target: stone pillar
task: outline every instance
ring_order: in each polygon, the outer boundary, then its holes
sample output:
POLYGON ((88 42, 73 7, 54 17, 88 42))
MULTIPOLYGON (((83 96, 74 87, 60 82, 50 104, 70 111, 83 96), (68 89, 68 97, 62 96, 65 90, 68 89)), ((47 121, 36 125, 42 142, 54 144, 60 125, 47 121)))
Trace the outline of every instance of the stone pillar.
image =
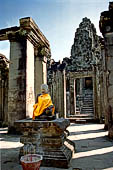
POLYGON ((58 99, 60 108, 59 106, 59 109, 60 117, 66 118, 66 81, 65 74, 65 70, 61 71, 58 71, 59 76, 58 76, 60 81, 59 84, 59 98, 58 99))
POLYGON ((68 90, 66 93, 66 117, 69 117, 70 115, 70 92, 68 90))
POLYGON ((105 36, 106 42, 107 58, 106 64, 107 64, 108 79, 107 86, 108 102, 108 111, 107 109, 108 117, 108 123, 109 137, 113 138, 113 92, 112 94, 113 90, 113 32, 111 33, 106 33, 105 36))
POLYGON ((106 102, 108 106, 107 107, 106 113, 108 121, 108 131, 109 131, 108 133, 109 137, 113 139, 113 2, 109 2, 109 11, 105 11, 101 13, 100 22, 99 21, 100 29, 100 30, 103 35, 105 42, 106 58, 106 68, 107 70, 106 69, 107 75, 107 102, 106 102))
POLYGON ((70 80, 70 107, 71 115, 75 115, 76 111, 76 107, 75 96, 75 81, 72 77, 70 80))
POLYGON ((4 98, 4 122, 7 126, 8 124, 8 80, 9 80, 7 76, 7 79, 5 81, 5 85, 4 98))
POLYGON ((80 96, 84 95, 83 94, 82 92, 83 88, 83 78, 80 78, 80 96))
POLYGON ((7 125, 8 125, 8 76, 9 70, 8 66, 9 62, 7 58, 2 54, 0 54, 0 119, 2 122, 2 124, 7 125))
POLYGON ((8 101, 8 113, 9 129, 9 133, 12 126, 13 128, 14 122, 14 121, 28 117, 32 117, 34 100, 34 48, 31 42, 28 40, 23 39, 23 43, 19 41, 13 40, 10 41, 10 56, 9 75, 9 82, 8 101))
POLYGON ((5 83, 4 85, 5 82, 3 78, 2 80, 1 88, 2 96, 2 120, 4 120, 4 100, 5 102, 4 98, 5 100, 5 95, 4 90, 5 92, 5 85, 4 87, 5 83))
POLYGON ((8 115, 9 127, 13 127, 14 123, 14 121, 19 120, 17 119, 22 119, 26 117, 26 42, 27 41, 23 40, 23 44, 20 44, 22 43, 15 40, 11 41, 10 42, 10 56, 9 73, 9 83, 8 100, 8 115))
POLYGON ((106 62, 106 58, 105 45, 101 47, 102 59, 103 64, 102 62, 103 68, 103 83, 102 81, 103 85, 103 91, 102 95, 103 101, 103 113, 105 120, 105 126, 104 127, 107 131, 108 127, 108 118, 106 112, 108 104, 108 102, 107 97, 108 99, 107 94, 107 73, 106 62))
POLYGON ((53 78, 52 85, 53 93, 52 91, 53 97, 52 99, 55 106, 55 109, 58 114, 59 112, 59 117, 67 118, 66 117, 66 83, 65 74, 65 70, 60 70, 62 71, 56 70, 58 71, 53 72, 53 78))
POLYGON ((57 113, 58 111, 58 102, 57 98, 58 92, 58 80, 57 82, 58 75, 57 77, 56 72, 53 72, 52 86, 52 100, 55 106, 55 109, 57 113))
POLYGON ((97 120, 98 114, 98 107, 97 94, 97 90, 96 77, 96 70, 95 65, 93 68, 94 76, 92 77, 93 81, 93 100, 94 112, 94 116, 97 120))
POLYGON ((2 118, 3 114, 2 116, 3 112, 3 107, 2 109, 3 102, 2 97, 3 99, 2 86, 2 78, 1 69, 0 71, 0 120, 2 120, 3 116, 2 118))
POLYGON ((32 43, 28 40, 27 41, 27 48, 26 53, 27 51, 26 57, 27 55, 26 64, 26 117, 32 117, 33 113, 33 105, 35 101, 34 100, 34 47, 32 43))
POLYGON ((54 87, 54 93, 53 91, 54 95, 53 93, 54 97, 54 101, 53 101, 55 105, 56 111, 56 112, 60 113, 61 111, 61 102, 59 101, 61 93, 60 95, 60 84, 59 71, 55 71, 57 72, 54 72, 54 81, 53 79, 54 83, 53 85, 54 87))
POLYGON ((35 91, 36 97, 41 91, 41 84, 46 84, 47 82, 47 57, 45 56, 41 56, 43 57, 38 56, 38 52, 36 57, 35 55, 35 91))

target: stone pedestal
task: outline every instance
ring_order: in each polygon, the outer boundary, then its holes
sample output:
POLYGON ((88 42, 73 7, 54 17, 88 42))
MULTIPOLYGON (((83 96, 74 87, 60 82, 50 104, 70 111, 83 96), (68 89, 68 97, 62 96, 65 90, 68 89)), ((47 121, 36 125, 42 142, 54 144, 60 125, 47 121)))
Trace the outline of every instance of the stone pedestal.
MULTIPOLYGON (((24 145, 20 150, 20 157, 25 154, 25 150, 26 146, 30 143, 32 144, 32 148, 34 148, 34 153, 38 154, 43 156, 42 164, 40 165, 44 166, 53 167, 64 168, 68 168, 70 160, 71 160, 75 147, 73 142, 68 139, 67 138, 67 133, 66 129, 70 124, 69 120, 68 120, 61 118, 62 119, 57 119, 50 121, 34 121, 30 119, 20 120, 15 122, 15 125, 23 134, 20 139, 20 142, 24 144, 24 145)), ((28 150, 30 151, 29 147, 28 150)))

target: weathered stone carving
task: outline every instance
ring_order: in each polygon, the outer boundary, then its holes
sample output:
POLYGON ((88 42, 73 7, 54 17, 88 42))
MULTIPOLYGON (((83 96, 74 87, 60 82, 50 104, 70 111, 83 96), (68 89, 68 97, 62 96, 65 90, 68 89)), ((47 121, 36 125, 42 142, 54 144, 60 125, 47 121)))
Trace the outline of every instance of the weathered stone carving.
POLYGON ((28 152, 28 153, 32 152, 43 156, 42 165, 42 166, 53 167, 64 168, 68 168, 70 160, 71 160, 73 152, 74 152, 75 148, 74 143, 67 139, 67 133, 66 129, 70 124, 69 120, 63 119, 56 119, 52 121, 35 121, 28 119, 24 119, 26 120, 20 120, 15 122, 15 124, 17 127, 23 134, 20 139, 20 142, 24 144, 24 145, 20 150, 20 157, 26 153, 28 152), (31 145, 32 143, 32 149, 31 147, 30 143, 31 145), (26 151, 27 148, 27 152, 26 151))
POLYGON ((70 101, 70 104, 67 104, 66 116, 75 115, 77 112, 76 104, 78 95, 80 99, 81 97, 80 106, 81 104, 80 110, 82 110, 82 107, 86 107, 82 104, 84 104, 83 100, 86 100, 84 99, 86 88, 85 90, 86 83, 87 81, 91 81, 92 95, 93 96, 91 99, 92 108, 88 108, 92 110, 91 114, 95 113, 94 114, 94 118, 98 119, 103 116, 102 115, 100 111, 101 103, 100 96, 101 98, 100 80, 101 74, 100 76, 102 62, 101 49, 101 44, 102 38, 100 37, 96 34, 96 30, 94 26, 88 18, 83 18, 82 22, 79 24, 79 28, 77 28, 74 39, 74 42, 71 49, 71 54, 70 58, 66 57, 64 58, 62 62, 58 62, 52 61, 48 66, 48 83, 50 88, 51 96, 53 96, 53 102, 55 102, 56 107, 59 113, 61 112, 60 108, 59 99, 58 95, 59 96, 61 97, 59 93, 57 94, 58 89, 58 85, 60 80, 59 71, 62 75, 63 71, 61 70, 65 70, 65 78, 66 86, 63 88, 66 89, 64 93, 67 93, 68 100, 66 101, 70 101), (89 78, 90 80, 85 80, 89 78), (94 106, 94 110, 93 112, 93 108, 94 106))
POLYGON ((100 59, 101 55, 100 57, 99 39, 99 37, 97 36, 95 27, 94 26, 88 18, 83 18, 83 21, 79 24, 79 28, 76 31, 74 40, 74 44, 72 46, 71 51, 72 67, 71 65, 73 71, 92 70, 93 68, 93 64, 97 64, 96 58, 100 59))

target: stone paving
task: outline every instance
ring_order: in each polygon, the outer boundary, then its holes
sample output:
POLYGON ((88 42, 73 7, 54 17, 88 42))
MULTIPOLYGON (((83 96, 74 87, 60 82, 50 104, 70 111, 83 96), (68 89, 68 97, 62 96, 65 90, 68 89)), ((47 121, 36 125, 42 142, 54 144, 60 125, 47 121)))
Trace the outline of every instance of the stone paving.
MULTIPOLYGON (((68 127, 70 134, 69 138, 75 142, 76 146, 76 153, 74 154, 72 159, 70 163, 70 168, 69 166, 68 170, 113 170, 113 140, 110 140, 107 136, 108 132, 104 130, 104 125, 102 124, 70 124, 72 125, 68 127)), ((19 150, 22 145, 19 141, 20 140, 20 136, 10 135, 7 134, 7 128, 0 128, 0 134, 1 142, 0 140, 1 154, 1 170, 22 170, 22 168, 19 162, 18 158, 19 150)), ((65 169, 53 168, 41 167, 40 170, 67 170, 65 169)))

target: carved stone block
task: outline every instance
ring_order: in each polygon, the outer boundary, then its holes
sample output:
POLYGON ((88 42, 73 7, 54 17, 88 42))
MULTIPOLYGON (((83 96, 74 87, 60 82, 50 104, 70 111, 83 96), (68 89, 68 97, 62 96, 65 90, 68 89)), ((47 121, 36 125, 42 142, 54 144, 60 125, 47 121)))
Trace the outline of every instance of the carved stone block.
POLYGON ((34 121, 30 119, 26 119, 17 121, 16 120, 15 125, 23 134, 20 139, 20 142, 24 144, 24 145, 20 150, 19 158, 20 157, 29 153, 35 153, 43 156, 42 165, 41 163, 42 166, 53 167, 64 168, 68 168, 70 160, 71 160, 75 147, 73 142, 68 139, 67 138, 67 134, 66 129, 70 124, 69 120, 68 120, 61 118, 62 119, 57 119, 50 121, 34 121))

